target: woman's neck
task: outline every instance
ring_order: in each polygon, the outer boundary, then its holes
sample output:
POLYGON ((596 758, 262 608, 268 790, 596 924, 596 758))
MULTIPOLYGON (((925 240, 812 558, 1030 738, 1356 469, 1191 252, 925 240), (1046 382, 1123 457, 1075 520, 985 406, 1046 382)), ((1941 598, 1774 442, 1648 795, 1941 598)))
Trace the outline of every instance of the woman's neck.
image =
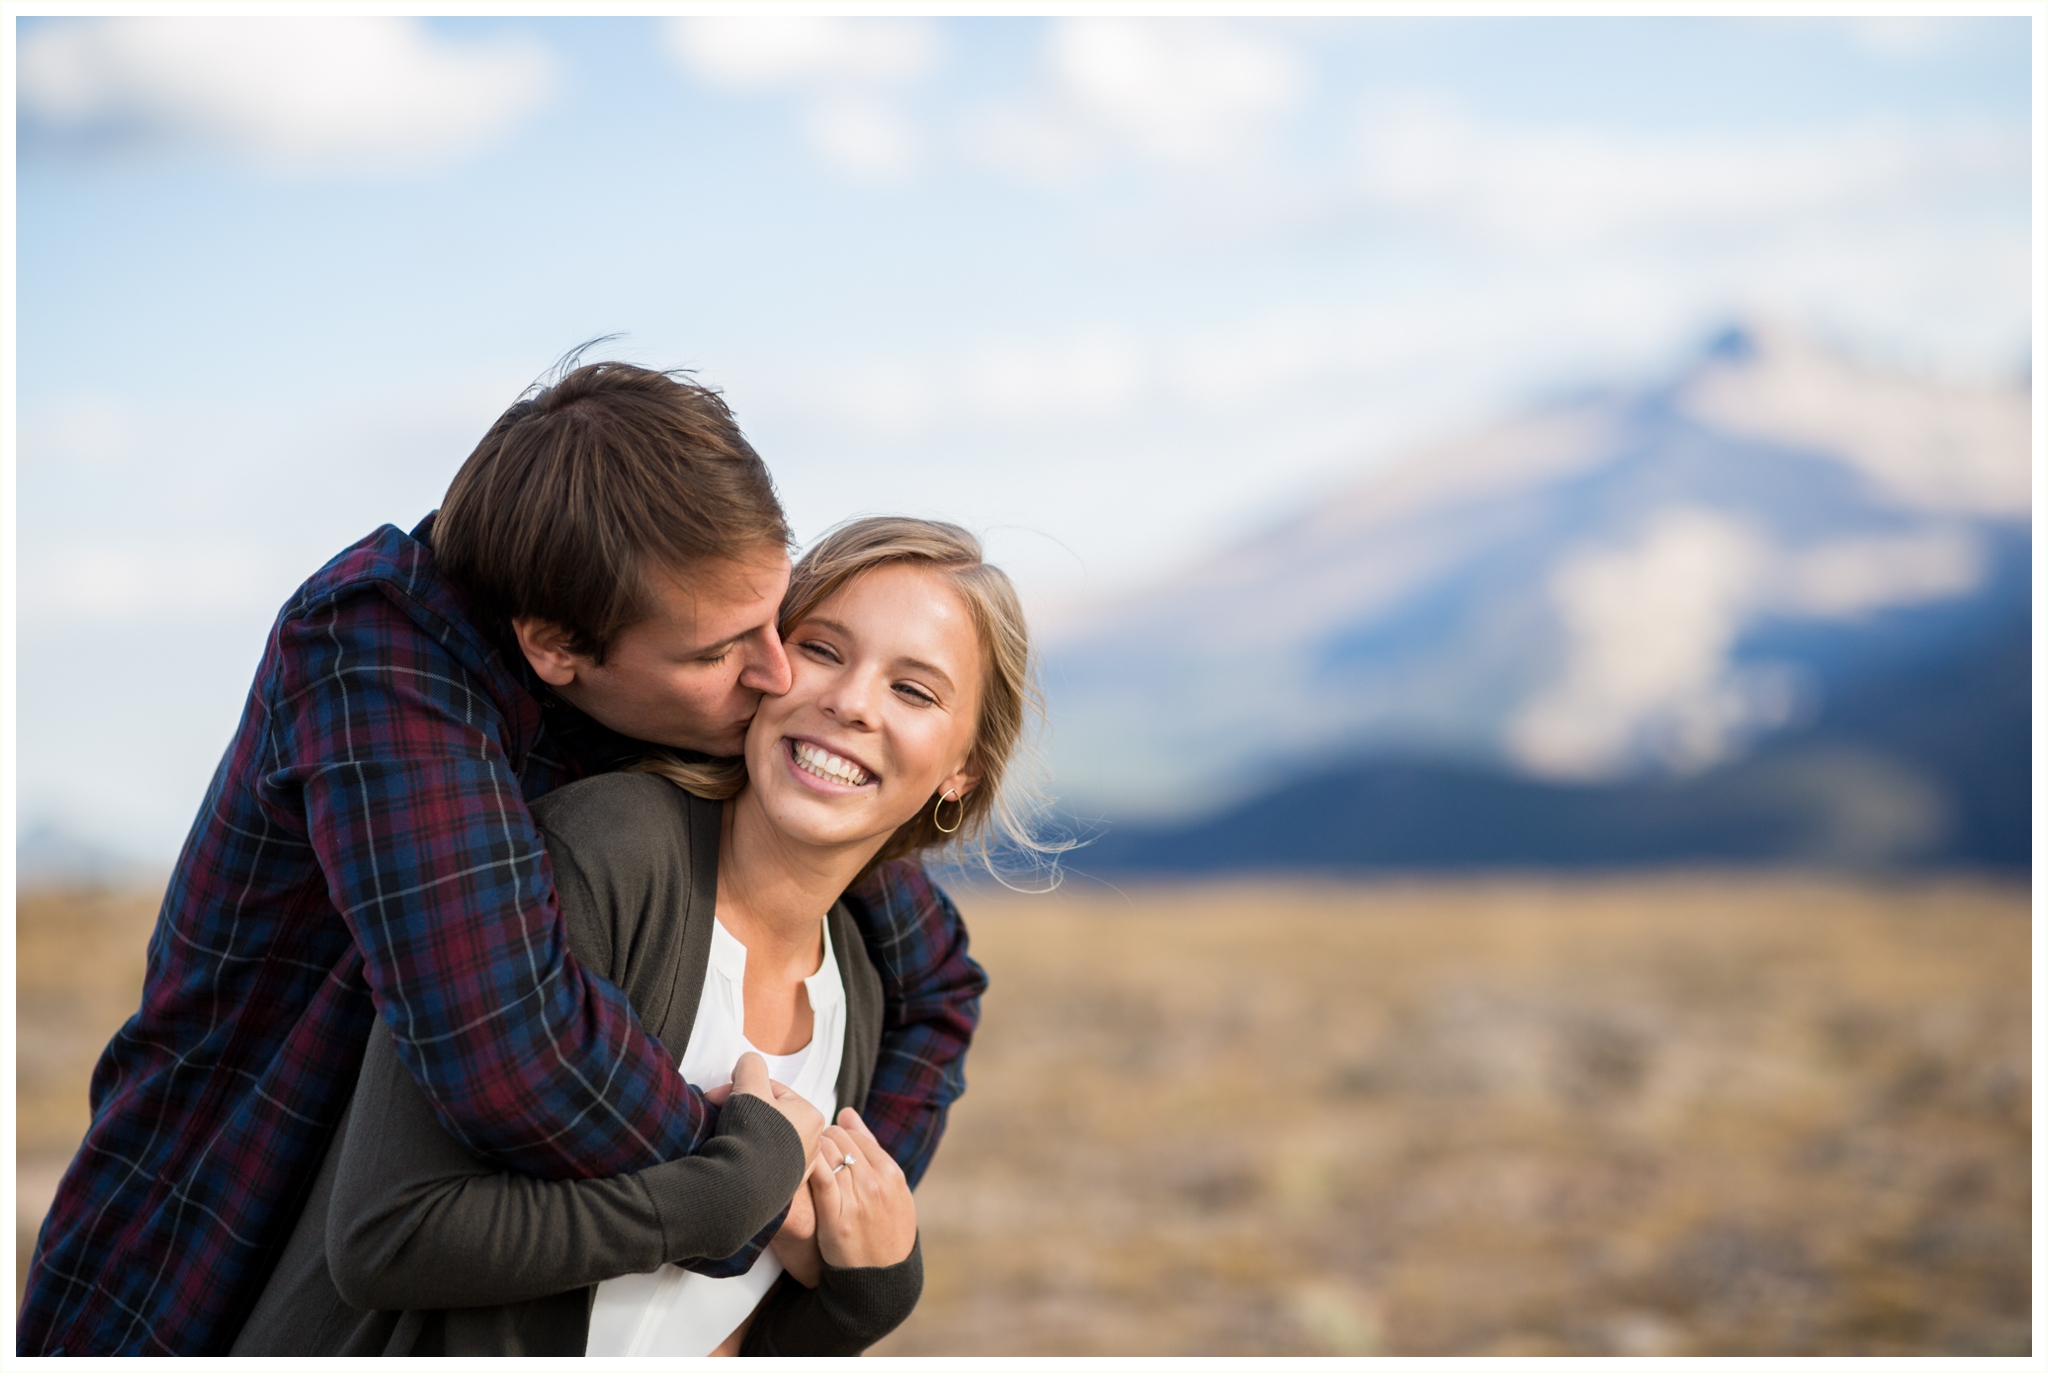
POLYGON ((770 965, 802 966, 801 977, 817 970, 823 920, 833 904, 880 847, 881 839, 861 846, 820 848, 792 843, 771 826, 750 789, 725 804, 721 830, 717 900, 718 918, 748 949, 750 967, 757 958, 770 965))

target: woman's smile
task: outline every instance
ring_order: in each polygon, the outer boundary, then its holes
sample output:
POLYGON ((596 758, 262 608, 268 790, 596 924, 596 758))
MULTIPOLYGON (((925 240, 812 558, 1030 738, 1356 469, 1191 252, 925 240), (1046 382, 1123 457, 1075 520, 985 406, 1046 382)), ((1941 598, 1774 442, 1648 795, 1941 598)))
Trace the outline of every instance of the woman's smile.
POLYGON ((873 770, 853 758, 806 739, 791 737, 786 740, 788 759, 800 779, 829 794, 852 792, 879 781, 873 770))

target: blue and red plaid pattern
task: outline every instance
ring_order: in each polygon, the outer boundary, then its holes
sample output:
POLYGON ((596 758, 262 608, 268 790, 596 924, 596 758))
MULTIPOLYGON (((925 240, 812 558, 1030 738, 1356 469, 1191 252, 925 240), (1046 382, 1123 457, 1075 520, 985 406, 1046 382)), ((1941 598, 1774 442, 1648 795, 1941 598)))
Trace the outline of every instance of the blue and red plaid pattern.
MULTIPOLYGON (((459 592, 434 572, 429 521, 409 536, 388 525, 336 557, 297 592, 276 620, 240 723, 184 844, 150 942, 142 1007, 110 1041, 91 1079, 92 1123, 39 1235, 17 1331, 20 1354, 223 1354, 275 1263, 354 1083, 372 1017, 381 1013, 447 1129, 480 1155, 541 1178, 608 1176, 685 1155, 709 1137, 716 1116, 610 983, 581 967, 567 949, 546 855, 526 804, 557 786, 624 760, 637 747, 554 699, 476 627, 459 592)), ((923 1173, 964 1082, 961 1065, 986 983, 953 905, 914 865, 892 864, 849 896, 890 998, 868 1122, 913 1180, 923 1173)))

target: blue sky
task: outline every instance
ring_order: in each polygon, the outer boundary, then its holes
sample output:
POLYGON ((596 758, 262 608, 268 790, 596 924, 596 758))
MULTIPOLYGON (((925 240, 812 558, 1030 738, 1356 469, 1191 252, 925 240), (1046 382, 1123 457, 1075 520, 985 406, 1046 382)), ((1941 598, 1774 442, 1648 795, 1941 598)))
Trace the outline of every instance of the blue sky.
POLYGON ((2027 19, 871 19, 761 27, 668 18, 423 20, 391 15, 348 21, 17 21, 18 813, 151 862, 169 861, 231 728, 274 608, 320 561, 380 523, 418 520, 495 413, 569 345, 619 331, 612 352, 719 384, 777 475, 801 536, 873 509, 940 515, 983 529, 1050 632, 1067 609, 1163 575, 1416 443, 1477 426, 1552 388, 1656 375, 1730 316, 1762 312, 1877 359, 1963 375, 2012 374, 2028 366, 2030 32, 2027 19))

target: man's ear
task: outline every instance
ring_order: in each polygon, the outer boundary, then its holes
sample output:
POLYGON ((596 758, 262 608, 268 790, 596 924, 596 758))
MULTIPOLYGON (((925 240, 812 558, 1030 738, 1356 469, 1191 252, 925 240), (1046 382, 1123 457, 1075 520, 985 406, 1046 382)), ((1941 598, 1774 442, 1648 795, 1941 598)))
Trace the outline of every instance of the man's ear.
POLYGON ((559 688, 574 683, 579 668, 588 664, 587 657, 570 649, 571 638, 567 630, 551 621, 529 618, 514 618, 511 623, 521 651, 539 678, 549 686, 559 688))

